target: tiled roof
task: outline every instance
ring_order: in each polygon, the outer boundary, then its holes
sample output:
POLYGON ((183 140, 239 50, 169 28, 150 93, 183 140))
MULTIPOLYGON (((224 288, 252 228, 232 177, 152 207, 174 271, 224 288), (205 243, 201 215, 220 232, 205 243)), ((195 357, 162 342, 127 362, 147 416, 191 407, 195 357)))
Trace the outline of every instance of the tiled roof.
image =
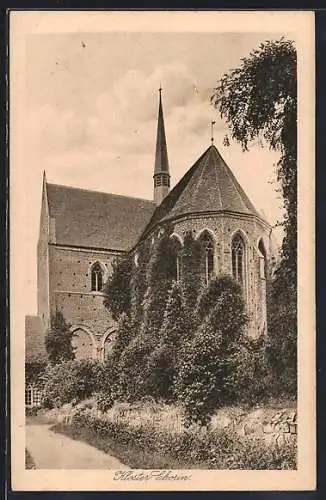
POLYGON ((143 235, 144 237, 158 222, 173 219, 182 215, 198 213, 217 212, 230 212, 249 215, 254 215, 261 218, 261 216, 252 204, 242 188, 214 145, 211 145, 203 154, 166 197, 154 213, 152 218, 143 235))
POLYGON ((41 320, 38 316, 33 316, 29 315, 25 317, 25 357, 27 361, 43 358, 46 356, 44 332, 43 331, 41 320))
POLYGON ((148 223, 155 209, 155 205, 152 201, 111 194, 52 184, 47 184, 47 193, 50 217, 55 217, 55 227, 56 243, 64 245, 70 245, 82 247, 100 248, 125 251, 133 247, 142 232, 148 223))

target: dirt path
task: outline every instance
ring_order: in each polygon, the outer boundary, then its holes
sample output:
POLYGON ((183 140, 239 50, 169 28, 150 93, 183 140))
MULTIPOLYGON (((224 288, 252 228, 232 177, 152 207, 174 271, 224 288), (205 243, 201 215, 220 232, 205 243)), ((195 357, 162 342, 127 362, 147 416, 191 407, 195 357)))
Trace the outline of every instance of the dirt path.
POLYGON ((51 425, 27 425, 26 430, 26 447, 33 459, 37 469, 126 469, 130 468, 124 465, 116 458, 80 441, 76 441, 66 436, 50 431, 51 425))

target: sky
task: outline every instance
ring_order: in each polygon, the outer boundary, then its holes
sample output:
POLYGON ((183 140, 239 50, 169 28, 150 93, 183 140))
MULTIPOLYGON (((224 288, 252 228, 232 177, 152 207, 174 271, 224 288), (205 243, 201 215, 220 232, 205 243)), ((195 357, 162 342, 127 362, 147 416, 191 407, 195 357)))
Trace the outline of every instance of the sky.
POLYGON ((210 121, 215 120, 215 145, 258 210, 262 210, 271 225, 282 219, 282 200, 276 190, 277 186, 275 171, 278 154, 256 145, 244 154, 238 144, 231 141, 229 148, 223 145, 223 138, 229 130, 210 103, 210 97, 217 82, 224 73, 238 66, 241 60, 266 39, 280 39, 280 33, 144 33, 131 32, 81 33, 33 34, 26 36, 23 94, 20 104, 24 114, 23 161, 17 165, 24 177, 25 188, 25 232, 27 291, 26 314, 36 314, 36 256, 41 200, 42 174, 45 169, 48 182, 150 199, 153 195, 153 175, 158 104, 158 87, 163 86, 163 105, 172 187, 178 181, 210 144, 210 121))

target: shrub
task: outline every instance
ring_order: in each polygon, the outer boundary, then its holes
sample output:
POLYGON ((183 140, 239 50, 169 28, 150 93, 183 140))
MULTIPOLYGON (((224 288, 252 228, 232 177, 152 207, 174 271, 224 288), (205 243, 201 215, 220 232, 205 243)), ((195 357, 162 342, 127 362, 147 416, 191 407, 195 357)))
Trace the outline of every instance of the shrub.
POLYGON ((79 361, 73 360, 63 362, 48 366, 43 376, 44 392, 43 405, 48 408, 59 407, 66 403, 77 402, 87 398, 99 391, 103 380, 101 372, 102 368, 101 363, 91 360, 83 360, 79 361))
POLYGON ((238 348, 238 342, 247 320, 244 310, 244 303, 240 287, 230 278, 226 279, 222 277, 213 281, 206 292, 202 296, 198 307, 204 310, 203 303, 207 306, 210 311, 199 327, 193 339, 185 344, 174 386, 177 397, 184 406, 188 422, 197 421, 205 424, 211 415, 217 407, 230 402, 230 394, 237 391, 230 391, 230 386, 234 385, 234 375, 237 369, 234 354, 238 348), (208 307, 213 302, 212 297, 214 297, 214 307, 208 307))
POLYGON ((236 296, 241 296, 241 291, 238 284, 231 276, 227 275, 222 275, 217 278, 211 279, 208 286, 204 288, 198 298, 198 300, 195 314, 199 319, 201 321, 206 317, 215 306, 216 302, 223 293, 227 293, 236 296))
POLYGON ((132 339, 135 335, 135 328, 133 323, 129 316, 125 313, 122 313, 119 320, 116 338, 114 344, 111 355, 113 359, 117 362, 120 358, 121 355, 127 347, 132 339))
POLYGON ((44 373, 46 369, 47 364, 47 360, 43 359, 36 359, 34 360, 26 361, 25 364, 25 384, 33 384, 40 385, 41 383, 42 376, 44 373))
POLYGON ((123 258, 120 258, 113 262, 113 272, 106 284, 104 285, 103 292, 105 294, 104 305, 111 313, 113 319, 117 321, 122 314, 130 315, 131 305, 131 282, 132 264, 131 257, 129 255, 123 258))
POLYGON ((181 346, 190 338, 192 331, 192 326, 188 320, 181 289, 178 283, 174 282, 170 289, 161 329, 159 333, 159 343, 149 356, 147 366, 147 383, 149 388, 150 394, 157 398, 170 399, 173 395, 172 388, 173 380, 176 374, 178 354, 181 346))
POLYGON ((214 431, 195 425, 177 432, 152 424, 148 421, 143 425, 136 425, 133 416, 128 419, 112 418, 108 415, 97 416, 89 410, 77 410, 72 417, 71 427, 63 429, 78 438, 84 438, 92 443, 96 442, 99 447, 105 451, 114 452, 122 461, 133 468, 159 468, 165 458, 166 464, 164 468, 174 468, 237 469, 258 469, 263 470, 272 469, 296 469, 296 441, 285 442, 280 445, 274 443, 269 445, 261 438, 250 438, 236 434, 231 428, 214 431))
POLYGON ((273 378, 272 384, 275 395, 286 394, 290 396, 296 395, 297 389, 297 316, 296 289, 290 286, 292 282, 284 272, 284 269, 280 269, 275 279, 270 285, 268 296, 268 318, 267 355, 269 365, 273 378))
POLYGON ((137 266, 134 261, 132 268, 131 285, 131 318, 136 328, 139 327, 143 317, 143 311, 142 304, 146 290, 148 285, 147 280, 147 275, 150 256, 150 241, 146 240, 138 249, 137 254, 137 266))
POLYGON ((49 360, 54 363, 59 363, 65 360, 71 360, 75 358, 74 350, 71 342, 74 334, 70 332, 70 325, 66 321, 63 315, 60 311, 56 311, 56 314, 52 315, 50 329, 46 332, 45 345, 49 360))
POLYGON ((267 402, 273 394, 272 389, 272 384, 270 371, 266 357, 266 337, 263 336, 258 339, 250 339, 247 335, 242 335, 238 341, 237 347, 230 358, 230 362, 233 367, 228 378, 226 389, 229 391, 230 399, 239 404, 244 404, 248 406, 252 406, 259 403, 262 404, 267 402))
POLYGON ((181 254, 181 284, 186 308, 195 322, 195 316, 193 315, 198 296, 203 286, 200 270, 200 264, 201 250, 200 243, 194 239, 192 232, 187 232, 184 239, 184 245, 181 254))

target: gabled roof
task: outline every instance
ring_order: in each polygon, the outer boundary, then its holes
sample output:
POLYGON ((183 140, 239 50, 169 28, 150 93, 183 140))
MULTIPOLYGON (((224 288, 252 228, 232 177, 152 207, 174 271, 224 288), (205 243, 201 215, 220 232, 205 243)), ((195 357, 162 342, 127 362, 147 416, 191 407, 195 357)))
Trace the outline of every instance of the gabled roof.
POLYGON ((46 356, 45 341, 41 320, 39 316, 26 315, 25 320, 25 357, 27 361, 43 358, 46 356))
POLYGON ((133 247, 142 232, 148 223, 155 209, 155 203, 152 201, 129 197, 52 184, 47 183, 47 194, 50 217, 55 218, 55 235, 57 244, 125 251, 133 247))
POLYGON ((212 145, 202 155, 166 197, 154 213, 152 218, 143 235, 144 237, 158 222, 170 220, 188 214, 195 214, 211 212, 230 212, 248 215, 253 215, 262 218, 249 199, 231 171, 214 145, 212 145))

